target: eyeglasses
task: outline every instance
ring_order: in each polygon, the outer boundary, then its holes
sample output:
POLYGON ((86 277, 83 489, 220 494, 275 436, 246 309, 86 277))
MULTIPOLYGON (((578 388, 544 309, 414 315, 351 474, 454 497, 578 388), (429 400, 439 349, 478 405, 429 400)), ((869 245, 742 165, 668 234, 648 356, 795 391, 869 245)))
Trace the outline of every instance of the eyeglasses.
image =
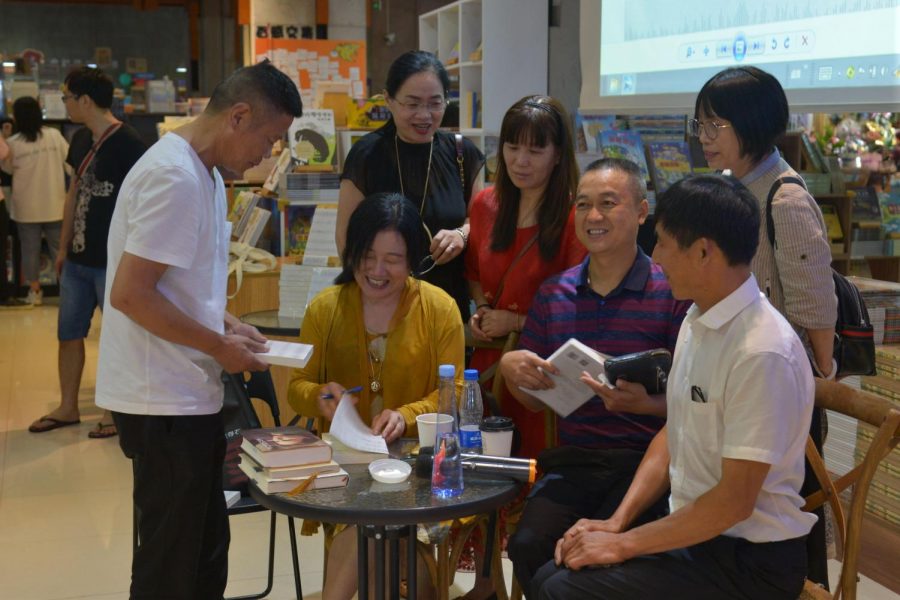
POLYGON ((719 129, 732 127, 730 125, 722 124, 715 121, 700 121, 697 119, 690 119, 688 122, 688 132, 691 136, 700 138, 701 130, 709 140, 713 140, 718 137, 719 129))
POLYGON ((72 99, 76 100, 81 97, 79 96, 81 95, 69 94, 63 94, 61 97, 62 102, 64 103, 68 100, 72 99))
POLYGON ((432 113, 438 113, 444 111, 447 105, 447 100, 445 99, 430 101, 426 103, 418 102, 403 102, 395 99, 394 101, 407 112, 411 114, 415 114, 424 111, 432 113))
MULTIPOLYGON (((435 268, 437 264, 431 254, 426 254, 420 262, 417 270, 415 274, 416 278, 426 274, 435 268)), ((427 224, 423 220, 422 225, 427 236, 429 247, 433 240, 433 236, 427 224)))

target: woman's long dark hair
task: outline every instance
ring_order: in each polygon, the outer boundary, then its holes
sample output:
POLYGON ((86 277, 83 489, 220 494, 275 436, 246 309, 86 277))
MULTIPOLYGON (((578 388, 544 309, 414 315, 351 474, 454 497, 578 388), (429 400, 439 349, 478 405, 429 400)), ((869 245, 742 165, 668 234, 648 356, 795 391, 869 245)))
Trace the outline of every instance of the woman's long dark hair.
POLYGON ((503 146, 507 143, 545 147, 551 143, 559 153, 559 160, 553 169, 537 214, 539 252, 544 260, 550 261, 559 253, 562 236, 577 188, 579 174, 574 155, 573 136, 569 117, 564 107, 556 100, 547 96, 527 96, 514 104, 506 113, 502 122, 498 151, 498 165, 494 191, 498 206, 498 213, 491 232, 491 250, 504 251, 513 244, 516 234, 521 192, 514 184, 509 176, 503 157, 503 146))
POLYGON ((29 96, 25 96, 16 100, 13 105, 13 116, 15 120, 17 130, 30 142, 35 142, 41 134, 41 129, 43 125, 43 115, 39 104, 37 100, 29 96))

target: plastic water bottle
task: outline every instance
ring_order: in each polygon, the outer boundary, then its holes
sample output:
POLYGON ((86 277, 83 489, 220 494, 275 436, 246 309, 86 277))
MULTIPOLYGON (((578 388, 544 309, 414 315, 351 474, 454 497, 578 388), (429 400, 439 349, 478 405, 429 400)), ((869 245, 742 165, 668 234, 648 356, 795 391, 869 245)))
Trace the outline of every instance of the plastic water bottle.
POLYGON ((439 365, 439 378, 438 421, 436 425, 436 437, 434 447, 434 456, 432 472, 432 494, 441 498, 448 498, 460 495, 463 490, 463 477, 455 392, 455 365, 439 365))
POLYGON ((463 452, 480 454, 482 450, 482 444, 480 427, 483 415, 483 404, 480 386, 478 380, 479 372, 475 369, 466 369, 464 373, 464 382, 463 395, 460 401, 459 411, 460 415, 460 443, 463 452))

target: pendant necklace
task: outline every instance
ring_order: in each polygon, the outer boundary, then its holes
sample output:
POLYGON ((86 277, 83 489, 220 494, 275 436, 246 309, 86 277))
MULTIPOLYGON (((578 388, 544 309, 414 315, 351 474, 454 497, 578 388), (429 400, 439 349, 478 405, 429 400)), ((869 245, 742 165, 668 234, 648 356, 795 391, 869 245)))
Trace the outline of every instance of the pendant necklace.
POLYGON ((382 388, 381 382, 386 355, 386 335, 377 335, 370 340, 367 349, 367 356, 370 373, 370 388, 373 393, 378 394, 382 388), (377 378, 375 372, 375 365, 378 364, 378 373, 377 378))
MULTIPOLYGON (((425 182, 422 194, 422 199, 420 205, 420 216, 422 216, 424 208, 425 201, 427 194, 429 180, 432 161, 434 142, 434 137, 433 137, 430 144, 429 151, 425 182)), ((395 150, 395 155, 397 163, 397 167, 401 190, 401 194, 405 196, 405 192, 399 154, 398 135, 395 134, 394 142, 395 150)))

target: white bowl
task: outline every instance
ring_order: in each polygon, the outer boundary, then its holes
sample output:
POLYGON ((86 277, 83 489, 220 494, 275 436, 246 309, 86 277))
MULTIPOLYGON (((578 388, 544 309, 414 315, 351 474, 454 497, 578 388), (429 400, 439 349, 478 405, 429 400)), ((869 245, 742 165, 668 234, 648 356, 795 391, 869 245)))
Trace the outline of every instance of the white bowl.
POLYGON ((371 475, 376 481, 389 484, 396 483, 401 483, 407 480, 410 474, 412 469, 410 465, 403 461, 395 459, 378 459, 369 464, 368 469, 371 475))

